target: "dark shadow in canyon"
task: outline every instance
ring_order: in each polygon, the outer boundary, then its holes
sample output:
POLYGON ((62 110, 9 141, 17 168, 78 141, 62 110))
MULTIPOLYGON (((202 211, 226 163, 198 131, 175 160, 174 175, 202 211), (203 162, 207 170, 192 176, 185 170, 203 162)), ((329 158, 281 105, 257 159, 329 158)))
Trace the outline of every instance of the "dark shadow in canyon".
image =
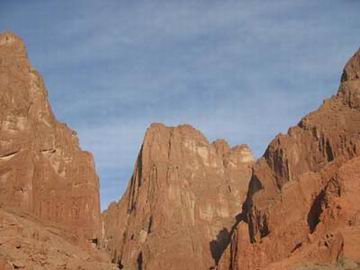
MULTIPOLYGON (((231 241, 231 237, 236 229, 238 224, 242 221, 245 221, 245 217, 242 212, 235 217, 235 222, 233 226, 231 228, 230 233, 227 228, 222 228, 217 235, 216 239, 213 240, 209 242, 209 246, 213 260, 214 258, 215 266, 217 266, 224 252, 227 248, 229 245, 231 241)), ((211 267, 210 269, 216 269, 215 267, 211 267)))
POLYGON ((227 228, 223 228, 217 235, 215 240, 212 240, 209 245, 210 245, 210 249, 212 257, 217 265, 220 259, 223 252, 224 252, 230 241, 230 234, 227 228))

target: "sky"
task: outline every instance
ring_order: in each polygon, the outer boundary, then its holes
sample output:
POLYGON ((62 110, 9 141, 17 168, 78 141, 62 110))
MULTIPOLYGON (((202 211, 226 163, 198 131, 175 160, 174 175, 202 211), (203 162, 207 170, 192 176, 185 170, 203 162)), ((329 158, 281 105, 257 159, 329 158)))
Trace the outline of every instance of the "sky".
POLYGON ((104 210, 110 202, 119 199, 126 188, 147 127, 153 122, 161 122, 171 126, 187 123, 202 131, 210 141, 223 137, 232 145, 247 143, 251 147, 256 157, 260 157, 273 137, 294 125, 307 113, 317 108, 323 100, 336 93, 343 65, 360 46, 360 0, 354 0, 269 0, 265 1, 255 0, 206 0, 181 1, 161 0, 142 1, 108 0, 104 1, 86 0, 25 0, 0 0, 0 31, 14 31, 24 39, 32 64, 44 77, 49 93, 49 98, 57 118, 78 132, 82 148, 93 152, 101 185, 101 205, 104 210))

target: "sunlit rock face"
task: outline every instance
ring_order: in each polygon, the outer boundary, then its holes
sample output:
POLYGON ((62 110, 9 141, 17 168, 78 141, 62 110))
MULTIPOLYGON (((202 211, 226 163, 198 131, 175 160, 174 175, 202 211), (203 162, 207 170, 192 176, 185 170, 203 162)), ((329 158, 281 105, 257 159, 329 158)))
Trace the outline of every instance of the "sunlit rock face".
POLYGON ((93 159, 91 154, 80 149, 78 139, 75 132, 56 120, 47 99, 47 91, 40 75, 31 67, 23 41, 13 33, 2 33, 0 37, 0 205, 6 208, 31 213, 38 217, 41 221, 45 221, 73 232, 81 238, 96 242, 99 237, 100 231, 99 189, 98 178, 95 171, 93 159))
POLYGON ((245 144, 231 148, 225 141, 221 140, 210 143, 199 131, 188 125, 184 125, 176 127, 167 127, 161 124, 153 124, 147 131, 136 163, 134 172, 124 196, 119 202, 111 204, 109 208, 104 214, 105 243, 114 260, 125 269, 208 269, 216 264, 229 241, 229 235, 237 218, 237 214, 241 212, 242 204, 246 194, 254 160, 250 150, 245 144))
POLYGON ((221 257, 219 269, 296 269, 295 266, 308 262, 321 263, 333 263, 343 256, 360 261, 360 206, 359 202, 360 180, 360 75, 360 50, 346 64, 338 94, 325 101, 320 108, 304 117, 296 127, 290 128, 287 135, 279 135, 272 141, 263 157, 255 164, 243 213, 244 219, 233 233, 231 244, 221 257))

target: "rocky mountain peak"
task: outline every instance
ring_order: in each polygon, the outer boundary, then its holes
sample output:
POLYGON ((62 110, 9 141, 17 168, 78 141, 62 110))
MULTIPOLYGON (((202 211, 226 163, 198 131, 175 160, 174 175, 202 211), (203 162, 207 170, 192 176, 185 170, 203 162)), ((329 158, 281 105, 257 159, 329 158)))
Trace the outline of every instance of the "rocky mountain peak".
POLYGON ((152 124, 147 131, 127 191, 118 204, 112 204, 104 214, 105 242, 115 261, 125 268, 162 269, 208 269, 216 264, 222 251, 229 241, 228 237, 238 214, 242 207, 242 203, 235 198, 245 198, 250 177, 253 160, 250 149, 244 145, 231 148, 226 141, 220 139, 210 144, 202 133, 189 125, 182 125, 175 127, 167 127, 162 124, 152 124))
POLYGON ((347 63, 344 68, 343 74, 341 80, 341 84, 337 96, 341 98, 343 102, 352 108, 359 110, 360 108, 360 48, 351 58, 347 63))
POLYGON ((10 32, 6 32, 4 33, 0 33, 0 56, 2 61, 1 65, 9 68, 12 66, 16 66, 17 70, 29 68, 30 66, 27 57, 27 52, 24 41, 19 37, 15 34, 10 32))
POLYGON ((147 129, 144 140, 144 145, 151 144, 154 140, 158 139, 160 140, 164 139, 168 139, 170 135, 171 136, 175 135, 180 137, 184 139, 188 139, 195 140, 201 142, 208 143, 208 140, 206 138, 201 132, 190 125, 189 124, 185 124, 179 125, 175 127, 169 127, 161 123, 152 123, 148 129, 147 129))
POLYGON ((15 49, 15 51, 19 50, 24 51, 26 51, 25 44, 23 40, 18 36, 14 33, 10 32, 2 32, 4 33, 0 33, 0 46, 2 47, 6 47, 10 48, 15 49))
POLYGON ((31 67, 23 40, 14 34, 7 32, 0 35, 0 269, 101 269, 180 270, 189 269, 250 270, 301 269, 303 263, 325 264, 338 262, 345 257, 355 261, 360 258, 360 50, 349 60, 344 69, 338 94, 328 99, 315 111, 306 116, 286 133, 276 136, 260 159, 256 161, 249 146, 242 144, 232 147, 223 139, 211 142, 198 130, 189 125, 169 127, 159 123, 151 124, 147 130, 125 193, 118 202, 111 203, 101 216, 99 201, 99 184, 92 155, 81 149, 75 132, 56 119, 47 98, 47 91, 41 75, 31 67), (109 258, 100 251, 106 249, 115 265, 109 263, 109 258))
POLYGON ((13 209, 15 211, 33 214, 43 222, 48 222, 53 224, 57 227, 72 231, 82 239, 90 240, 99 239, 100 226, 99 184, 91 154, 80 149, 76 133, 65 125, 57 121, 52 111, 48 100, 45 84, 39 73, 32 68, 27 57, 25 46, 21 38, 12 33, 2 33, 0 37, 0 168, 0 206, 13 209))
POLYGON ((360 110, 360 51, 358 51, 345 66, 338 94, 328 99, 315 111, 304 117, 297 126, 290 128, 288 133, 276 136, 267 149, 263 157, 258 160, 254 166, 243 214, 244 219, 238 224, 231 244, 223 255, 218 269, 250 269, 295 269, 306 261, 320 264, 333 263, 343 256, 357 260, 360 256, 356 250, 360 250, 358 236, 360 232, 359 222, 350 221, 358 218, 360 211, 358 202, 360 149, 360 110))
POLYGON ((359 80, 360 78, 360 48, 350 59, 345 66, 342 76, 341 80, 342 82, 355 80, 359 80))

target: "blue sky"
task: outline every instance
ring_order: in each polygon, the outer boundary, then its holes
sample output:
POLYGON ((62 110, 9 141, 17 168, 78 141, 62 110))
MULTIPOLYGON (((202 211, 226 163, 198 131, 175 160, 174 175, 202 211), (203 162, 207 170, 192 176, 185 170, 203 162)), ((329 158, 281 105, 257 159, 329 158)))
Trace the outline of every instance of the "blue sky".
POLYGON ((207 1, 132 1, 110 0, 104 1, 84 0, 40 1, 0 0, 0 30, 15 31, 25 40, 33 66, 41 72, 45 79, 53 109, 60 121, 66 122, 78 132, 82 148, 93 152, 101 182, 102 209, 111 201, 119 199, 129 180, 146 128, 153 122, 162 122, 169 125, 188 123, 199 129, 211 140, 224 137, 233 145, 243 143, 249 144, 257 156, 261 156, 270 140, 279 132, 286 132, 289 126, 296 124, 304 114, 318 107, 323 99, 336 93, 343 64, 360 47, 360 0, 283 1, 279 0, 207 1))

